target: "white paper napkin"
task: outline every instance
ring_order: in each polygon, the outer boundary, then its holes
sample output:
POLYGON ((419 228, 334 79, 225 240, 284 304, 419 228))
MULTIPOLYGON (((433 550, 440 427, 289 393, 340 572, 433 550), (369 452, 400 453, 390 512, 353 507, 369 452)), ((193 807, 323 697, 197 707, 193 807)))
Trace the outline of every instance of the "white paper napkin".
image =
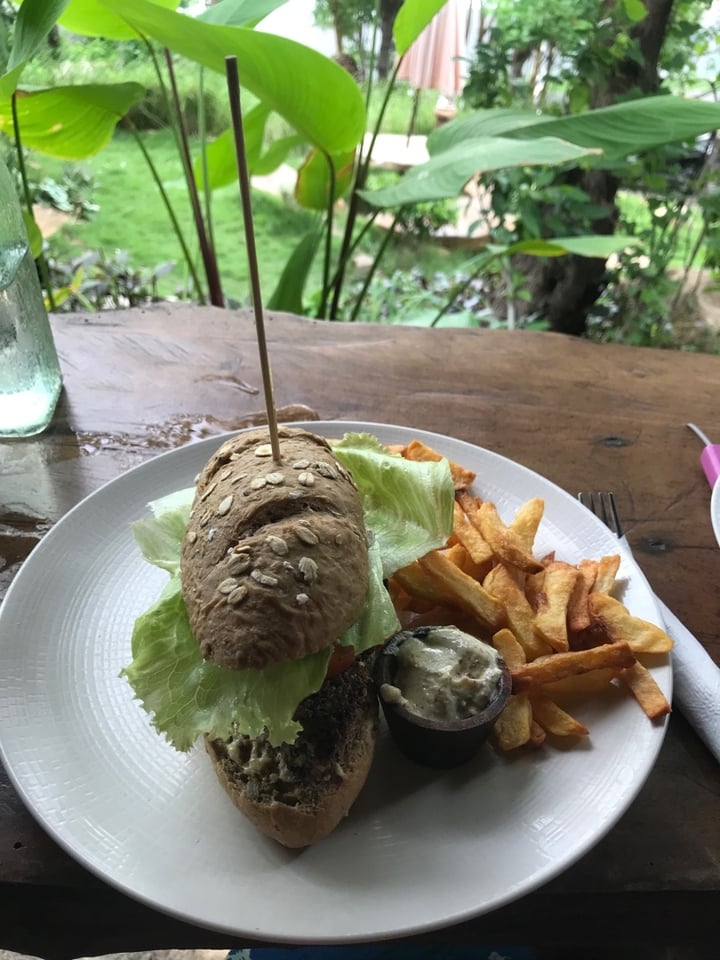
MULTIPOLYGON (((673 701, 715 757, 720 763, 720 670, 699 641, 679 620, 657 595, 655 595, 664 621, 666 631, 674 643, 672 654, 673 674, 673 701)), ((632 552, 627 540, 624 536, 619 543, 632 558, 632 552)), ((647 584, 648 589, 653 591, 640 569, 640 574, 647 584)))
POLYGON ((673 701, 720 763, 720 670, 700 643, 659 598, 657 598, 665 624, 667 632, 674 642, 672 654, 673 672, 673 701))

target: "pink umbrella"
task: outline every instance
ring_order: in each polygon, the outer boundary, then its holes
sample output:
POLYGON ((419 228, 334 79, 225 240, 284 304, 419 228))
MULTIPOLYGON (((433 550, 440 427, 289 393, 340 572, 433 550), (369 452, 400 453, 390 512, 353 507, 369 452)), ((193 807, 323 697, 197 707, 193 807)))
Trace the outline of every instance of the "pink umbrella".
POLYGON ((427 89, 437 90, 443 96, 451 100, 461 92, 463 85, 461 58, 465 55, 465 43, 466 27, 458 0, 448 0, 408 50, 398 72, 398 78, 409 82, 416 92, 427 89))

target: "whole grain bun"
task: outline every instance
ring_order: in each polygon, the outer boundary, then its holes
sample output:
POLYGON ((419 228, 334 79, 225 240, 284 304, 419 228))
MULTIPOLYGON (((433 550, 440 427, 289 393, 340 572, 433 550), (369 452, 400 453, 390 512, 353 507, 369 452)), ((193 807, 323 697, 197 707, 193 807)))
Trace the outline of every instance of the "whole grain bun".
POLYGON ((378 702, 369 670, 362 661, 356 661, 351 667, 327 681, 319 691, 301 703, 295 716, 304 728, 294 743, 271 747, 265 737, 251 738, 241 736, 224 741, 206 739, 206 747, 219 780, 236 807, 265 835, 290 848, 300 848, 315 843, 330 834, 347 814, 365 782, 373 759, 378 725, 378 702))
POLYGON ((183 594, 192 629, 204 657, 230 669, 261 668, 273 663, 297 659, 331 646, 362 613, 368 585, 367 537, 359 495, 351 475, 335 457, 326 439, 301 429, 280 428, 281 465, 273 461, 267 429, 244 432, 225 442, 201 471, 181 553, 181 571, 183 594))

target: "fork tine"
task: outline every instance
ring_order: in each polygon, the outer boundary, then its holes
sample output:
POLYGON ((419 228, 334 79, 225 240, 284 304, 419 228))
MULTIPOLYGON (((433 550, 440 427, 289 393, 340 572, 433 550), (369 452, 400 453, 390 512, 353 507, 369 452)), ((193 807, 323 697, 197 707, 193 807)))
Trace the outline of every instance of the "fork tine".
POLYGON ((581 492, 577 493, 577 500, 600 519, 608 528, 612 530, 619 539, 624 536, 613 492, 598 491, 595 493, 591 492, 585 493, 581 492))
POLYGON ((620 540, 624 535, 619 517, 613 492, 607 492, 607 499, 612 517, 613 527, 615 534, 620 540))

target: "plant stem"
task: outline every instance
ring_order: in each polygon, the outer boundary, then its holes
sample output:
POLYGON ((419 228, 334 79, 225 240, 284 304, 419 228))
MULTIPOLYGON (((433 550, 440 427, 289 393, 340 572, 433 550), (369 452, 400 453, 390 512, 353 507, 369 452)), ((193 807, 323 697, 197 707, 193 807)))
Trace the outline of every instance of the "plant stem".
POLYGON ((363 156, 362 144, 359 146, 344 233, 338 260, 338 265, 333 286, 333 293, 330 310, 330 319, 337 319, 338 310, 346 268, 349 258, 356 218, 358 213, 359 199, 358 191, 362 188, 367 177, 373 149, 376 142, 402 60, 402 56, 396 64, 388 84, 371 137, 367 153, 363 156))
POLYGON ((205 68, 201 65, 199 69, 198 125, 198 131, 200 143, 200 151, 203 185, 203 193, 208 235, 211 248, 215 251, 215 246, 212 215, 212 191, 209 184, 209 174, 207 156, 207 120, 205 107, 204 84, 205 68))
POLYGON ((200 305, 206 305, 206 300, 197 270, 190 251, 185 240, 181 227, 156 167, 136 127, 131 123, 130 130, 147 164, 153 179, 165 206, 175 234, 179 243, 194 285, 197 298, 200 305))
POLYGON ((199 199, 198 192, 193 173, 187 135, 181 108, 173 64, 171 51, 166 48, 164 52, 170 81, 173 101, 175 107, 179 138, 178 143, 194 220, 199 242, 208 285, 211 305, 225 307, 219 272, 216 257, 207 233, 199 199))
POLYGON ((329 153, 325 152, 329 170, 329 179, 328 202, 326 215, 325 244, 323 271, 322 296, 317 316, 322 319, 326 319, 327 305, 330 290, 329 283, 332 248, 332 235, 335 198, 335 166, 329 153))
POLYGON ((471 284, 480 274, 486 266, 488 261, 492 259, 494 255, 481 254, 477 268, 454 290, 450 297, 431 322, 430 326, 435 327, 443 316, 447 314, 451 308, 462 294, 466 291, 471 284))
POLYGON ((359 295, 353 308, 350 318, 350 322, 355 322, 363 302, 365 296, 382 257, 393 235, 400 216, 401 210, 395 216, 391 225, 382 241, 366 277, 359 295))
MULTIPOLYGON (((34 221, 34 216, 22 144, 17 112, 16 92, 13 92, 11 98, 11 106, 14 134, 18 163, 21 179, 25 204, 30 218, 34 221)), ((47 292, 48 304, 50 311, 54 311, 56 307, 47 261, 42 248, 36 260, 43 284, 47 292)))

